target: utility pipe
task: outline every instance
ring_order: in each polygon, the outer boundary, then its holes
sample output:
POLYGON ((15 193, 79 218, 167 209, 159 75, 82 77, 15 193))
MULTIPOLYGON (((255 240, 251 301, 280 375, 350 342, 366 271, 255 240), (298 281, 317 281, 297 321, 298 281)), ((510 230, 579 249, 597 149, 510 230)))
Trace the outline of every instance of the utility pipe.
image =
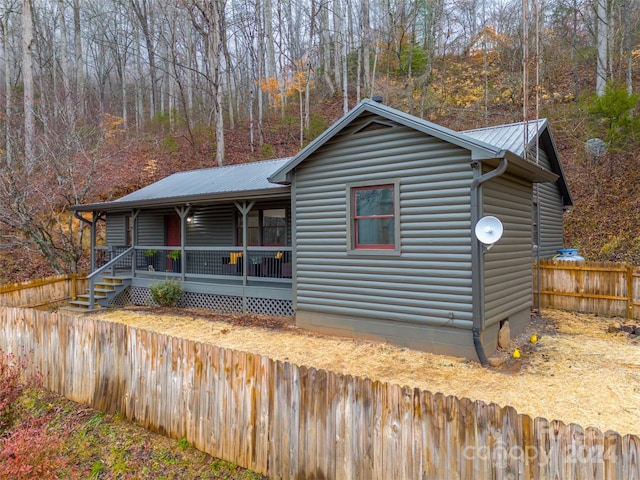
MULTIPOLYGON (((488 367, 489 365, 480 337, 480 332, 484 325, 484 312, 483 303, 484 295, 482 249, 482 245, 475 235, 475 227, 481 216, 480 188, 482 184, 505 173, 508 165, 508 161, 504 154, 507 152, 502 152, 503 154, 499 164, 495 169, 483 175, 478 176, 472 180, 470 189, 472 245, 471 255, 472 265, 472 307, 473 325, 472 330, 474 346, 479 360, 483 367, 488 367)), ((482 168, 478 162, 477 168, 482 168)))

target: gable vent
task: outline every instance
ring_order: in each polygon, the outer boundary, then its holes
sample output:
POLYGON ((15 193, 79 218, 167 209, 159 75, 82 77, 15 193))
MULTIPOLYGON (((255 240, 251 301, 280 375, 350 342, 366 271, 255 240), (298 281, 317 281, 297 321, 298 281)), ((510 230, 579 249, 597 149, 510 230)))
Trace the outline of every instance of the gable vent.
POLYGON ((394 128, 393 124, 386 123, 378 121, 371 121, 366 124, 357 130, 352 133, 356 134, 386 129, 394 128))

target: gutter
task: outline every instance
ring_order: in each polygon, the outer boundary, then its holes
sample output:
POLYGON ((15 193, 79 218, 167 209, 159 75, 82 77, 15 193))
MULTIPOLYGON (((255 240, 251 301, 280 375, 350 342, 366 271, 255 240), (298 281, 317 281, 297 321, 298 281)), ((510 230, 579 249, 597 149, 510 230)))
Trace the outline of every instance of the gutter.
MULTIPOLYGON (((484 290, 482 266, 483 266, 482 255, 483 257, 482 245, 475 236, 475 227, 481 216, 480 188, 482 184, 505 173, 507 169, 508 163, 506 156, 506 152, 503 151, 499 165, 493 170, 472 180, 470 188, 472 245, 472 307, 473 325, 472 329, 474 346, 479 360, 483 367, 488 367, 489 364, 480 339, 480 332, 484 325, 484 310, 483 306, 484 290)), ((480 168, 480 164, 475 164, 480 168)))
POLYGON ((76 210, 73 210, 73 213, 74 217, 90 226, 93 226, 93 221, 88 220, 81 215, 80 211, 76 210))
POLYGON ((290 198, 290 188, 284 187, 277 187, 265 189, 247 191, 225 192, 217 194, 205 194, 144 199, 130 200, 117 200, 106 202, 73 205, 69 208, 73 211, 87 212, 96 211, 102 211, 117 212, 128 211, 137 208, 157 208, 189 204, 196 205, 211 203, 222 203, 246 200, 285 198, 290 198))

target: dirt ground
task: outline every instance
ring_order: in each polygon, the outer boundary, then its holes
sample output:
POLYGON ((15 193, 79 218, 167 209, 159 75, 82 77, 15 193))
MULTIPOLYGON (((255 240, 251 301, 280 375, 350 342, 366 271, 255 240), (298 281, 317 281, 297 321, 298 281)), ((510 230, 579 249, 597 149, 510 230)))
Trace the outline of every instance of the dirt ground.
POLYGON ((506 406, 511 405, 519 412, 531 416, 595 427, 603 431, 614 430, 621 434, 640 434, 640 338, 626 333, 608 333, 608 327, 615 321, 625 321, 597 316, 548 310, 533 318, 527 331, 513 340, 509 348, 499 354, 508 359, 500 367, 483 368, 479 363, 454 357, 432 354, 375 342, 340 338, 305 332, 297 328, 293 319, 252 315, 228 315, 202 310, 128 307, 123 309, 105 310, 90 314, 98 318, 229 348, 268 356, 274 359, 378 380, 506 406), (520 359, 512 358, 514 348, 520 351, 520 359), (529 341, 535 333, 538 337, 536 344, 529 341))

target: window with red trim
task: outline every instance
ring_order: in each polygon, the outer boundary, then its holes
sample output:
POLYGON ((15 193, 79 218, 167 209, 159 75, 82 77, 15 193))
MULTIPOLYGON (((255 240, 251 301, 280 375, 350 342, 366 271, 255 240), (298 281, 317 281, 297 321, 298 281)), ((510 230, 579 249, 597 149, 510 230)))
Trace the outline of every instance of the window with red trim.
POLYGON ((356 187, 352 188, 353 222, 354 248, 359 249, 394 249, 396 245, 394 191, 394 184, 384 185, 356 187))

